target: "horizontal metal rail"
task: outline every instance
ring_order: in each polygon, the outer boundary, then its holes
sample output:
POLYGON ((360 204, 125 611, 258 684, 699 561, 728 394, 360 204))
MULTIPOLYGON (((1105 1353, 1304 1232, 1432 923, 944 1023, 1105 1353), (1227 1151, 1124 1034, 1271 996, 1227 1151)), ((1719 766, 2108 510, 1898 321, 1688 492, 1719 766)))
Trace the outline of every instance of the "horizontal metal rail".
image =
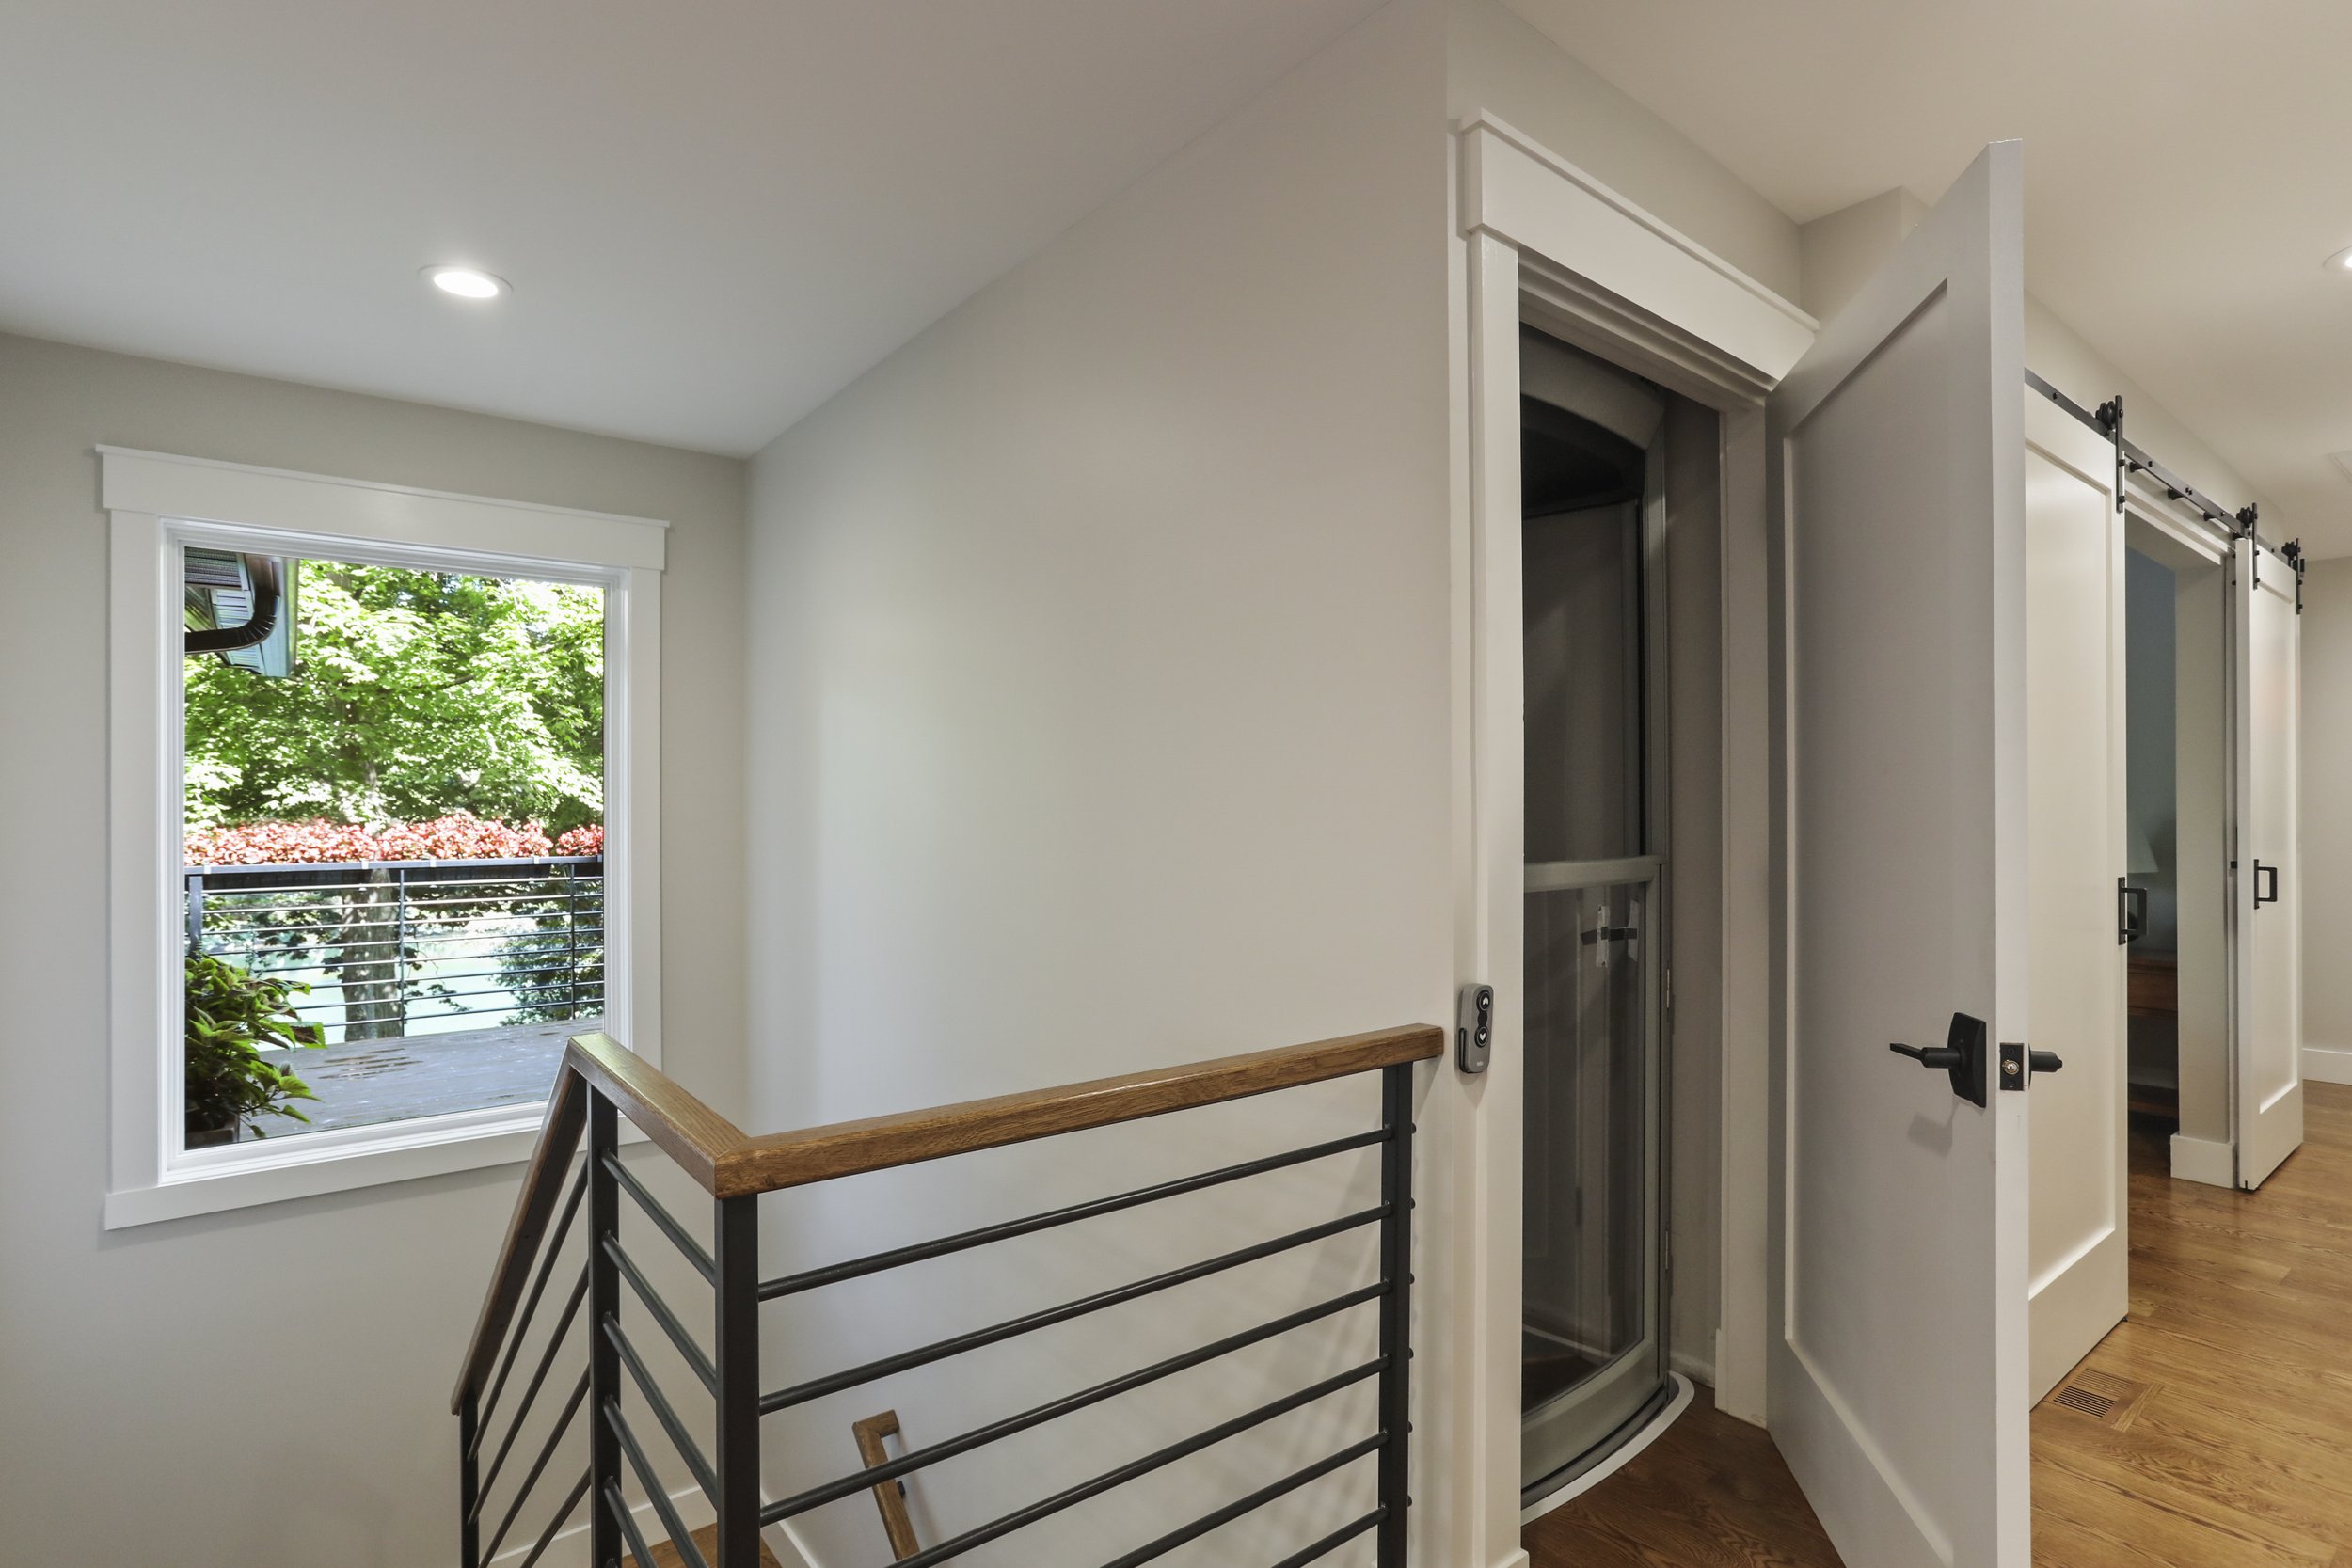
POLYGON ((1348 1542, 1378 1527, 1389 1518, 1389 1510, 1383 1505, 1334 1530, 1297 1552, 1280 1560, 1273 1568, 1301 1568, 1319 1560, 1348 1542))
MULTIPOLYGON (((552 949, 566 935, 573 932, 602 936, 602 928, 584 924, 558 928, 453 934, 428 933, 421 938, 389 938, 349 942, 303 943, 298 947, 248 939, 277 934, 268 928, 245 933, 207 930, 208 944, 223 949, 242 947, 250 953, 277 956, 313 947, 327 948, 344 955, 369 949, 416 944, 419 940, 431 941, 437 947, 460 943, 489 943, 520 944, 542 940, 552 949)), ((452 958, 481 956, 461 954, 452 958)))
POLYGON ((1381 1449, 1387 1442, 1386 1432, 1371 1435, 1226 1505, 1112 1560, 1105 1568, 1135 1568, 1207 1533, 1381 1449))
POLYGON ((1124 1393, 1377 1298, 1388 1287, 1382 1280, 1126 1374, 1104 1382, 842 1478, 808 1489, 769 1506, 762 1512, 762 1525, 777 1523, 826 1503, 862 1492, 1124 1393))
POLYGON ((1212 1427, 1200 1433, 1166 1447, 902 1560, 897 1568, 930 1568, 996 1539, 1333 1393, 1376 1375, 1388 1363, 1380 1356, 1212 1427))
POLYGON ((189 865, 183 868, 185 876, 244 876, 337 872, 472 870, 509 866, 599 865, 605 857, 600 854, 507 857, 410 858, 363 861, 326 862, 292 861, 189 865))
POLYGON ((640 1209, 681 1252, 707 1282, 716 1285, 718 1280, 716 1264, 708 1252, 688 1233, 663 1205, 614 1157, 606 1155, 602 1162, 623 1190, 634 1199, 640 1209))
POLYGON ((310 983, 317 993, 295 1000, 292 1010, 304 1022, 360 1038, 374 1031, 403 1036, 410 1019, 481 1019, 491 1023, 545 1017, 572 1022, 593 1007, 605 988, 605 885, 601 856, 437 863, 399 862, 333 867, 187 867, 183 916, 189 946, 241 963, 257 975, 310 983))
POLYGON ((616 1238, 608 1237, 603 1240, 603 1249, 676 1349, 710 1393, 719 1394, 719 1384, 714 1365, 660 1294, 620 1246, 616 1238))
POLYGON ((565 1497, 518 1568, 533 1568, 551 1544, 573 1511, 589 1490, 593 1472, 585 1469, 580 1478, 568 1491, 565 1497))
POLYGON ((759 1293, 765 1301, 1127 1209, 1377 1144, 1389 1134, 1378 1129, 1325 1143, 1014 1220, 980 1227, 932 1241, 914 1243, 763 1282, 759 1293))
MULTIPOLYGON (((523 1306, 508 1329, 509 1343, 490 1388, 480 1403, 475 1418, 479 1428, 485 1431, 489 1418, 495 1410, 564 1241, 585 1194, 587 1173, 584 1165, 573 1183, 557 1218, 548 1231, 542 1258, 523 1306)), ((480 1450, 480 1430, 468 1458, 480 1450)), ((581 1287, 584 1291, 585 1273, 583 1268, 581 1287)), ((563 1331, 559 1329, 554 1337, 560 1339, 563 1331)))
POLYGON ((630 1376, 706 1496, 715 1497, 719 1490, 714 1471, 691 1437, 616 1319, 608 1316, 602 1326, 630 1376))
MULTIPOLYGON (((498 1475, 552 1366, 556 1354, 564 1343, 572 1322, 586 1293, 587 1274, 583 1268, 580 1285, 572 1292, 509 1424, 508 1431, 481 1482, 481 1489, 485 1493, 498 1475)), ((518 1345, 521 1338, 517 1335, 515 1342, 518 1345)))
MULTIPOLYGON (((603 1413, 682 1560, 695 1568, 709 1568, 706 1559, 675 1507, 637 1437, 626 1420, 616 1398, 604 1401, 603 1413)), ((639 1563, 649 1567, 653 1560, 640 1549, 639 1563)))
MULTIPOLYGON (((655 1560, 617 1484, 609 1482, 603 1491, 603 1502, 617 1523, 617 1528, 628 1544, 633 1559, 632 1568, 649 1568, 655 1560)), ((595 1568, 606 1568, 600 1564, 595 1568)))
POLYGON ((760 1413, 764 1416, 887 1375, 905 1370, 1134 1300, 1380 1221, 1389 1214, 1385 1204, 1095 1294, 793 1386, 761 1397, 760 1413))
MULTIPOLYGON (((484 1555, 485 1560, 494 1558, 525 1501, 532 1492, 588 1392, 589 1377, 584 1368, 582 1373, 570 1397, 550 1429, 533 1464, 517 1489, 516 1495, 484 1555)), ((485 1480, 483 1490, 486 1493, 488 1483, 485 1480)))

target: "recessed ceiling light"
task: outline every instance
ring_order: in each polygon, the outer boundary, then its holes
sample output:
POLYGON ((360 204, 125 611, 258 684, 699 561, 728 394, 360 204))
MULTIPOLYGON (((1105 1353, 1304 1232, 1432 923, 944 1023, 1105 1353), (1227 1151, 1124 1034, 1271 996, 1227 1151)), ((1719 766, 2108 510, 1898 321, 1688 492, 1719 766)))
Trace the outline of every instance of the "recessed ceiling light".
POLYGON ((2323 270, 2329 272, 2352 271, 2352 246, 2348 246, 2328 257, 2323 263, 2323 270))
POLYGON ((500 297, 509 292, 509 286, 503 279, 475 268, 454 265, 435 265, 423 269, 423 277, 436 288, 453 296, 475 301, 485 301, 500 297))

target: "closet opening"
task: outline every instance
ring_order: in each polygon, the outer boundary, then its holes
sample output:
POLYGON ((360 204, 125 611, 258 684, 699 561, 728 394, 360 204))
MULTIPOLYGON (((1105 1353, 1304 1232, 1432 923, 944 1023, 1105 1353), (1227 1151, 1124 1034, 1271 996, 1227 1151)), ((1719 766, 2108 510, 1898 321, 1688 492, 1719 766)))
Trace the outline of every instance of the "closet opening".
POLYGON ((2126 944, 2128 1102, 2135 1142, 2157 1140, 2173 1177, 2233 1185, 2230 1090, 2227 800, 2226 566, 2136 517, 2127 525, 2125 571, 2126 857, 2120 935, 2126 944))
MULTIPOLYGON (((1668 1267, 1676 1167, 1702 1158, 1689 1195, 1710 1211, 1684 1229, 1712 1227, 1712 1100, 1703 1128, 1693 1125, 1679 1161, 1670 1129, 1703 1118, 1675 1102, 1668 974, 1677 960, 1677 912, 1670 861, 1675 729, 1669 723, 1670 564, 1692 547, 1707 559, 1691 564, 1692 582, 1711 594, 1721 422, 1712 412, 1530 327, 1521 334, 1524 1039, 1522 1392, 1522 1497, 1531 1504, 1558 1493, 1655 1425, 1677 1392, 1670 1367, 1676 1335, 1675 1285, 1668 1267)), ((1711 1299, 1695 1313, 1711 1340, 1715 1311, 1711 1299)))

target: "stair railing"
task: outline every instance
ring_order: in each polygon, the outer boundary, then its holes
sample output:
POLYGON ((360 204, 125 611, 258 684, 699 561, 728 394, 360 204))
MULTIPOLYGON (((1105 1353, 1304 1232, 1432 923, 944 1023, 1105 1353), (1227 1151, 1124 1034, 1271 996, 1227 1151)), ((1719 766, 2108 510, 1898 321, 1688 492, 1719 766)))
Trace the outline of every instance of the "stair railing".
POLYGON ((648 1568, 655 1560, 628 1502, 624 1477, 635 1478, 684 1568, 757 1568, 762 1528, 1352 1308, 1376 1305, 1377 1348, 1371 1359, 914 1553, 903 1564, 930 1568, 1330 1394, 1371 1380, 1377 1384, 1377 1429, 1334 1452, 1118 1557, 1106 1568, 1134 1568, 1364 1458, 1377 1456, 1375 1506, 1274 1566, 1301 1568, 1363 1534, 1374 1535, 1377 1568, 1405 1568, 1407 1510, 1413 1066, 1443 1052, 1441 1031, 1417 1025, 1043 1090, 771 1135, 749 1136, 609 1036, 589 1033, 568 1042, 452 1402, 459 1422, 461 1565, 482 1568, 504 1548, 563 1441, 586 1411, 589 1457, 516 1568, 533 1568, 586 1502, 593 1568, 648 1568), (757 1309, 768 1301, 1374 1146, 1380 1150, 1377 1204, 1168 1271, 779 1389, 761 1387, 757 1309), (1370 1226, 1378 1227, 1378 1277, 1304 1308, 769 1503, 761 1494, 760 1419, 803 1403, 1370 1226), (756 1202, 766 1193, 1372 1072, 1382 1074, 1380 1124, 1363 1132, 767 1280, 760 1275, 756 1202), (620 1240, 624 1195, 711 1287, 708 1354, 620 1240), (625 1116, 711 1197, 711 1245, 707 1249, 619 1159, 619 1119, 625 1116), (712 1401, 714 1443, 706 1454, 650 1371, 623 1314, 629 1301, 668 1339, 712 1401), (632 1389, 713 1508, 710 1551, 683 1524, 624 1405, 632 1389), (516 1443, 564 1348, 583 1337, 587 1346, 565 1402, 501 1508, 489 1497, 522 1456, 516 1443), (586 1257, 511 1408, 506 1404, 529 1328, 547 1297, 564 1243, 585 1212, 586 1257), (487 1441, 501 1411, 503 1436, 487 1441))

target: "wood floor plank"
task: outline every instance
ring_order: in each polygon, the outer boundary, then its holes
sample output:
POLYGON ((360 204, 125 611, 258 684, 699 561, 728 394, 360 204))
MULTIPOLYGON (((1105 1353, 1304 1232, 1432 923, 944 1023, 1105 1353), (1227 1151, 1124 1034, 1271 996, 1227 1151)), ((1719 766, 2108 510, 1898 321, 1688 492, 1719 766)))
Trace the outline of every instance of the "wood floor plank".
MULTIPOLYGON (((2307 1144, 2256 1194, 2171 1180, 2163 1131, 2136 1125, 2132 1149, 2131 1318, 2103 1340, 2083 1367, 2153 1386, 2127 1431, 2045 1402, 2034 1415, 2035 1568, 2352 1568, 2352 1085, 2307 1085, 2307 1144)), ((1534 1568, 1829 1568, 1839 1562, 1768 1436, 1715 1412, 1708 1402, 1595 1491, 1528 1527, 1524 1539, 1534 1568)))

